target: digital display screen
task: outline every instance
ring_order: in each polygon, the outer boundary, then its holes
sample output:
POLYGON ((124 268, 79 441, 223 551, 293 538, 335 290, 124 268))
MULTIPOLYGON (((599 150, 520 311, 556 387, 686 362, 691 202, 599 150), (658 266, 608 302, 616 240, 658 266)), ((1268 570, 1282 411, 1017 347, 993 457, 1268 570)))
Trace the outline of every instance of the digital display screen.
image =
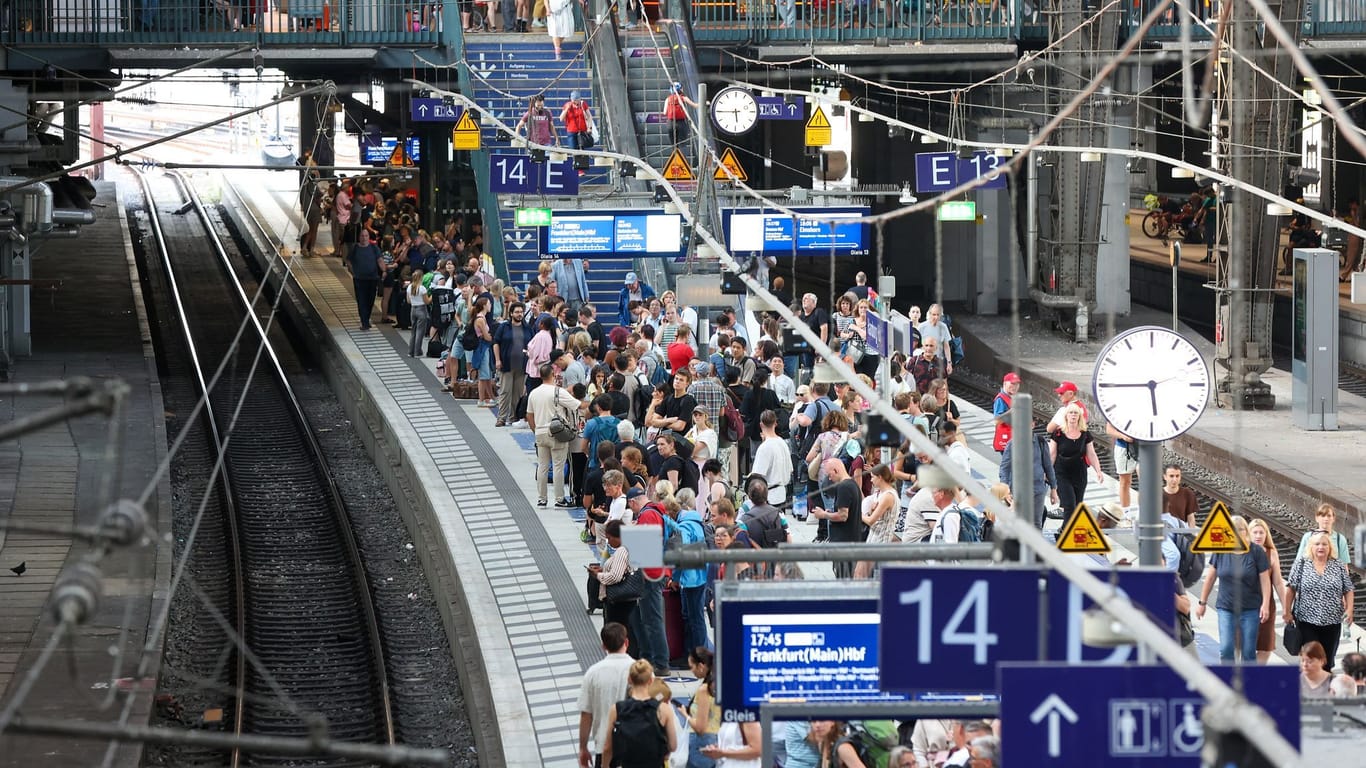
MULTIPOLYGON (((384 165, 388 164, 398 143, 398 138, 391 136, 376 137, 362 135, 359 140, 359 150, 362 163, 372 165, 384 165)), ((405 150, 408 157, 413 163, 421 162, 421 153, 420 138, 410 137, 405 140, 405 150)))
POLYGON ((680 214, 650 213, 588 213, 555 211, 549 226, 544 229, 542 254, 569 256, 614 253, 667 256, 678 256, 682 251, 682 220, 680 214))
POLYGON ((879 689, 878 638, 880 621, 877 600, 824 600, 734 601, 724 605, 720 617, 724 674, 720 679, 720 699, 725 719, 743 719, 764 702, 792 702, 906 700, 904 695, 885 693, 879 689))
POLYGON ((1307 359, 1307 300, 1308 260, 1301 258, 1293 260, 1292 292, 1293 296, 1293 330, 1292 353, 1294 359, 1304 363, 1307 359))
POLYGON ((868 253, 868 229, 867 224, 854 220, 869 214, 870 209, 864 208, 808 208, 794 209, 801 213, 811 213, 829 217, 848 218, 849 222, 831 222, 797 219, 780 212, 755 209, 732 209, 726 212, 725 225, 729 250, 737 254, 771 253, 776 254, 797 252, 806 255, 828 254, 843 255, 864 255, 868 253))

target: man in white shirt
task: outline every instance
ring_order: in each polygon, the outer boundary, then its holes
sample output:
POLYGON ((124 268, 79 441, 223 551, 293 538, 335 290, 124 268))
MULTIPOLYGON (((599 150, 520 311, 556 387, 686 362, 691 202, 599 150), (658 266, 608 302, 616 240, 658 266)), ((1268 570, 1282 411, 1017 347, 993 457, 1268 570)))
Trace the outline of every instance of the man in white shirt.
POLYGON ((781 507, 788 499, 788 487, 794 474, 790 451, 786 441, 776 435, 777 415, 771 410, 765 410, 760 416, 759 422, 762 439, 753 459, 750 475, 763 477, 768 486, 767 500, 770 505, 781 507))
POLYGON ((955 495, 953 489, 943 489, 921 488, 914 494, 897 519, 893 531, 893 538, 899 542, 918 543, 923 541, 931 534, 938 522, 941 513, 955 502, 955 495))
POLYGON ((785 367, 783 359, 780 355, 776 355, 767 362, 772 374, 767 385, 775 392, 780 403, 790 409, 796 400, 796 385, 792 378, 786 375, 784 371, 785 367))
POLYGON ((550 433, 550 422, 558 415, 574 421, 576 427, 580 411, 585 407, 568 390, 555 384, 556 369, 552 363, 544 363, 539 368, 541 384, 528 394, 527 415, 528 426, 534 431, 537 459, 538 507, 547 507, 546 486, 546 471, 553 471, 553 482, 557 501, 564 499, 565 486, 564 467, 568 457, 570 443, 557 441, 550 433))
POLYGON ((578 707, 580 714, 578 740, 579 747, 578 758, 580 768, 591 768, 601 754, 609 734, 607 729, 612 707, 626 696, 628 688, 628 673, 633 660, 627 651, 628 639, 626 627, 619 623, 609 622, 601 629, 600 636, 605 657, 594 664, 585 672, 578 700, 578 707), (589 741, 592 737, 591 750, 589 741))

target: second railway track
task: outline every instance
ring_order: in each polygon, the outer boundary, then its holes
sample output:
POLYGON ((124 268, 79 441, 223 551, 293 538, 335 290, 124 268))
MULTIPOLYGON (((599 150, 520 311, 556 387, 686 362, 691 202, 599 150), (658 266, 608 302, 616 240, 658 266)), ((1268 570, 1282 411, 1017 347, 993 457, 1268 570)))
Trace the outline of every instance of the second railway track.
MULTIPOLYGON (((209 390, 206 432, 218 446, 226 483, 204 514, 226 516, 225 526, 207 525, 200 533, 211 538, 220 529, 229 540, 196 553, 226 552, 229 588, 216 609, 239 640, 230 664, 218 663, 220 685, 231 692, 223 728, 239 733, 305 738, 324 732, 333 741, 394 744, 395 730, 380 630, 360 553, 340 495, 287 380, 228 263, 210 217, 182 178, 140 173, 151 240, 146 262, 157 261, 171 295, 165 304, 177 313, 163 316, 162 328, 179 326, 203 381, 210 383, 223 360, 222 374, 209 390), (162 222, 180 210, 174 238, 162 222)), ((212 764, 302 764, 298 756, 237 751, 203 757, 212 764)), ((339 758, 308 758, 309 765, 367 765, 367 761, 339 758)), ((197 562, 197 570, 212 569, 213 563, 197 562)))

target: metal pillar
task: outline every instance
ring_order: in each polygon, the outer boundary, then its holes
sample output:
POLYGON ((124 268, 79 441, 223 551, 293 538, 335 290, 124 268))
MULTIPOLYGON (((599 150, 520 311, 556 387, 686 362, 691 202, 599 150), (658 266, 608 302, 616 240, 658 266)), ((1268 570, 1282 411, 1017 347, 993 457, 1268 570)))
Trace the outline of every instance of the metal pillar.
POLYGON ((1161 546, 1165 533, 1162 518, 1161 443, 1141 441, 1137 443, 1139 457, 1139 521, 1137 533, 1140 565, 1162 565, 1164 561, 1161 546))
MULTIPOLYGON (((1274 394, 1260 377, 1272 364, 1271 335, 1273 293, 1279 237, 1279 219, 1266 214, 1263 200, 1236 188, 1220 195, 1219 214, 1227 217, 1227 250, 1216 247, 1216 365, 1225 370, 1215 389, 1219 406, 1240 409, 1265 409, 1274 407, 1274 394)), ((1213 140, 1231 149, 1217 158, 1235 178, 1269 190, 1281 190, 1284 177, 1283 160, 1278 150, 1291 148, 1298 104, 1280 101, 1281 89, 1235 56, 1220 53, 1221 99, 1214 112, 1213 140), (1266 151, 1243 151, 1254 146, 1266 151)), ((1246 4, 1233 4, 1231 22, 1220 46, 1242 52, 1271 73, 1283 88, 1293 88, 1296 81, 1293 64, 1271 35, 1262 36, 1256 12, 1246 4)), ((1302 0, 1288 0, 1280 5, 1280 16, 1297 39, 1301 28, 1302 0)))

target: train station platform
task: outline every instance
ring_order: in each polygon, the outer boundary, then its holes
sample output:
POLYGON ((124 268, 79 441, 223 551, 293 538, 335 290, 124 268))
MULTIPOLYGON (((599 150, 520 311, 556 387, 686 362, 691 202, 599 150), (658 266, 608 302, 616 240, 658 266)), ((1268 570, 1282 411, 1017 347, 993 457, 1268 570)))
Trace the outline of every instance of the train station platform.
MULTIPOLYGON (((575 760, 578 720, 575 702, 584 669, 601 657, 597 635, 602 616, 586 614, 583 568, 594 556, 580 540, 583 510, 536 509, 534 438, 525 428, 494 428, 495 414, 471 400, 457 400, 440 391, 434 360, 408 357, 408 334, 386 325, 360 331, 350 280, 338 260, 327 256, 293 258, 291 300, 303 309, 295 319, 318 338, 328 373, 377 463, 400 492, 416 502, 409 523, 454 633, 468 637, 458 647, 475 726, 503 743, 496 747, 507 765, 571 766, 575 760)), ((272 181, 269 175, 238 172, 230 178, 254 192, 246 203, 224 191, 224 205, 259 247, 296 242, 299 217, 286 181, 272 181)), ((989 448, 994 427, 989 413, 958 399, 975 471, 990 479, 997 477, 997 455, 989 448)), ((1217 660, 1217 623, 1213 613, 1196 623, 1198 651, 1209 662, 1217 660)), ((1089 488, 1087 503, 1100 504, 1117 499, 1117 482, 1109 478, 1089 488)), ((815 520, 791 522, 796 540, 809 541, 815 536, 815 520)), ((669 680, 679 694, 687 695, 696 681, 677 669, 669 680)), ((802 564, 807 579, 832 578, 829 564, 802 564)))
MULTIPOLYGON (((1366 474, 1360 471, 1361 434, 1366 428, 1366 398, 1339 390, 1338 431, 1308 431, 1293 426, 1290 409, 1292 381, 1289 372, 1273 368, 1263 376, 1276 398, 1275 409, 1262 411, 1234 411, 1218 408, 1213 399, 1193 429, 1168 443, 1165 448, 1240 487, 1279 501, 1312 524, 1313 508, 1325 501, 1339 508, 1338 529, 1349 537, 1366 512, 1366 474)), ((1015 370, 1022 376, 1022 390, 1032 393, 1036 402, 1057 403, 1055 388, 1062 379, 1076 383, 1082 398, 1094 407, 1092 392, 1093 369, 1104 340, 1079 344, 1063 337, 1040 318, 1021 318, 1018 332, 1009 316, 959 316, 954 329, 964 337, 967 367, 998 381, 1005 372, 1015 370)), ((1129 316, 1113 318, 1113 333, 1143 325, 1171 326, 1170 314, 1136 306, 1129 316)), ((1182 331, 1213 366, 1214 346, 1188 326, 1182 331)), ((1094 335, 1109 339, 1108 318, 1093 317, 1094 335)))
MULTIPOLYGON (((65 240, 32 242, 32 354, 15 359, 7 385, 37 387, 78 377, 93 377, 97 388, 118 380, 127 387, 116 430, 110 431, 110 417, 100 412, 64 420, 0 443, 0 693, 0 710, 17 704, 20 715, 74 721, 148 723, 160 660, 160 637, 145 651, 149 635, 165 619, 172 560, 169 474, 155 473, 168 451, 164 407, 123 206, 112 183, 98 183, 96 223, 83 227, 78 248, 65 240), (117 498, 138 498, 149 485, 147 542, 133 548, 116 548, 98 560, 103 594, 96 613, 56 645, 55 654, 42 665, 39 657, 55 636, 49 595, 61 572, 94 554, 91 545, 70 535, 73 527, 94 525, 100 513, 117 498)), ((138 766, 141 761, 141 744, 0 733, 0 766, 138 766)), ((73 401, 62 396, 11 393, 0 400, 0 423, 8 424, 73 401)))

